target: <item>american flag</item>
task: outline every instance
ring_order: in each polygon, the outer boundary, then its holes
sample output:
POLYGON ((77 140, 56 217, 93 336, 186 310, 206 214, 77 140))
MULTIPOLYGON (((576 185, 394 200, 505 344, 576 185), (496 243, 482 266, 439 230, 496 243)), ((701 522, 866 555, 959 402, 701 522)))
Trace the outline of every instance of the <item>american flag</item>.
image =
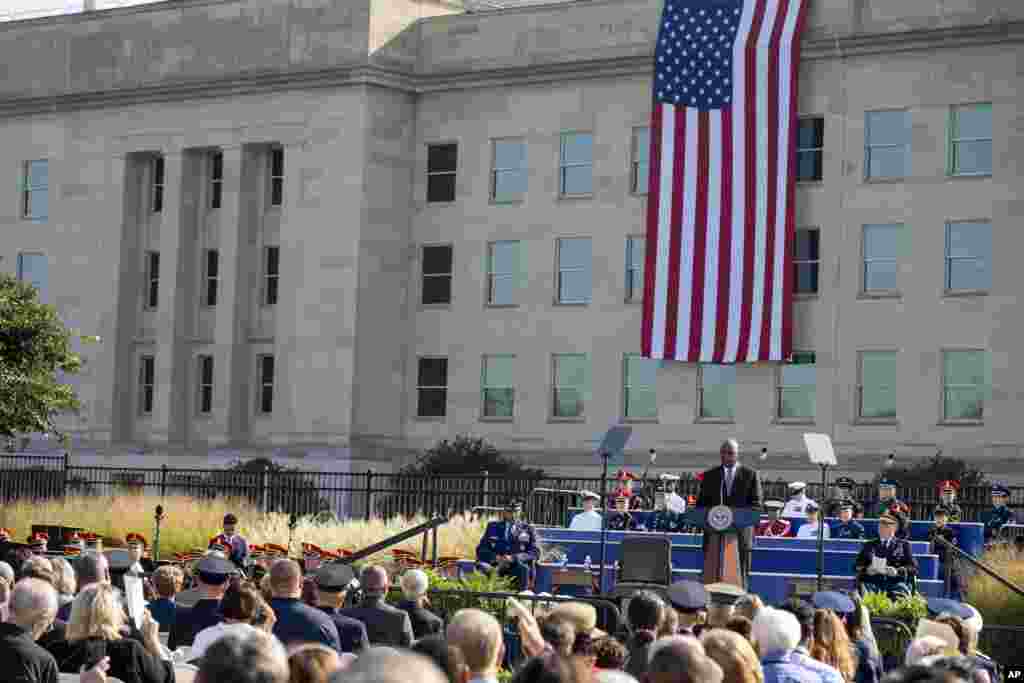
POLYGON ((790 357, 792 342, 792 245, 794 228, 796 105, 799 40, 808 0, 666 0, 655 51, 642 341, 642 355, 649 358, 714 363, 777 361, 790 357))

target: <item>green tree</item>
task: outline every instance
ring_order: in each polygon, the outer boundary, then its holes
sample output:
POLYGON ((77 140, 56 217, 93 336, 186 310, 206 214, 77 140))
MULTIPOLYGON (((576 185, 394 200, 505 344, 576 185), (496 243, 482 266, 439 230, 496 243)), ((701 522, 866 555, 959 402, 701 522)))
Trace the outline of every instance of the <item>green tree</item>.
POLYGON ((463 435, 457 435, 454 441, 442 440, 423 453, 415 463, 406 466, 399 473, 405 475, 475 475, 487 471, 490 475, 509 476, 517 478, 541 478, 545 476, 542 469, 526 467, 521 460, 501 455, 495 446, 484 439, 463 435))
POLYGON ((958 480, 963 488, 988 485, 984 473, 978 469, 970 466, 963 460, 943 456, 941 449, 933 457, 908 465, 892 467, 875 477, 875 485, 883 477, 896 480, 903 488, 928 487, 935 488, 940 482, 948 480, 958 480))
MULTIPOLYGON (((78 410, 79 403, 73 387, 57 380, 57 372, 77 374, 83 361, 71 346, 72 333, 66 328, 53 307, 39 303, 34 287, 7 274, 0 274, 0 437, 14 439, 18 434, 47 433, 63 438, 55 423, 59 413, 78 410)), ((81 337, 86 341, 98 340, 93 337, 81 337)))

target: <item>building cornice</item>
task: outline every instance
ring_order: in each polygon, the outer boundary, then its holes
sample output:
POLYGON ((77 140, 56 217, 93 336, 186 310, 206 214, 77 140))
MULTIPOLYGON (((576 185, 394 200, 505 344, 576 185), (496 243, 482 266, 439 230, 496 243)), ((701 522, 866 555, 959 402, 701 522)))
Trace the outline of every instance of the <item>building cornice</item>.
MULTIPOLYGON (((55 114, 71 111, 198 99, 264 94, 270 92, 351 86, 374 86, 420 94, 457 90, 530 85, 567 81, 637 77, 646 79, 652 72, 653 46, 645 44, 619 47, 632 53, 593 59, 501 66, 485 69, 458 68, 432 73, 414 73, 411 67, 387 65, 372 62, 314 70, 250 73, 223 78, 160 84, 99 91, 0 100, 0 119, 55 114)), ((806 61, 855 58, 866 56, 1024 42, 1024 22, 1001 23, 864 35, 824 37, 817 36, 805 41, 802 47, 802 59, 806 61)))

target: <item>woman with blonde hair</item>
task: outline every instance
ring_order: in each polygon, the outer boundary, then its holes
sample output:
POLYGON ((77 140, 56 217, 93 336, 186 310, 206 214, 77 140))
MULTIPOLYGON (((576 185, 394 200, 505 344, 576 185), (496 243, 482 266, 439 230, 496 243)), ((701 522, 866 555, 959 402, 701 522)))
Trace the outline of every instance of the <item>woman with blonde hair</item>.
POLYGON ((854 683, 856 676, 856 666, 855 649, 848 636, 844 625, 837 615, 828 609, 816 609, 814 617, 814 636, 809 648, 811 657, 838 670, 847 683, 854 683))
POLYGON ((706 655, 717 663, 724 673, 722 683, 764 683, 764 674, 759 658, 750 642, 738 633, 726 629, 714 628, 703 633, 700 638, 706 655))
POLYGON ((64 557, 54 557, 49 560, 53 570, 54 586, 58 594, 58 603, 60 607, 74 600, 77 584, 75 572, 70 563, 64 557))
POLYGON ((142 632, 145 645, 133 639, 124 637, 122 631, 127 621, 121 602, 111 584, 102 583, 86 586, 73 601, 70 619, 66 629, 66 641, 54 645, 51 651, 62 673, 78 674, 84 666, 88 667, 108 656, 110 664, 108 675, 128 683, 173 683, 175 679, 172 663, 161 659, 158 626, 147 610, 144 614, 142 632))

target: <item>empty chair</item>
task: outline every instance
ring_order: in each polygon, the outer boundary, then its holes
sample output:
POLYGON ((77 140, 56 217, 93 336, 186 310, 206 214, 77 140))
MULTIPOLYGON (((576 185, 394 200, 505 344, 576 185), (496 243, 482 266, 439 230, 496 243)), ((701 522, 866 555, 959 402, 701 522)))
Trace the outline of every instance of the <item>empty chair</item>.
POLYGON ((613 594, 616 597, 625 597, 640 589, 653 590, 665 597, 668 587, 672 582, 672 551, 671 538, 666 535, 634 535, 624 537, 621 542, 621 555, 620 568, 613 594))

